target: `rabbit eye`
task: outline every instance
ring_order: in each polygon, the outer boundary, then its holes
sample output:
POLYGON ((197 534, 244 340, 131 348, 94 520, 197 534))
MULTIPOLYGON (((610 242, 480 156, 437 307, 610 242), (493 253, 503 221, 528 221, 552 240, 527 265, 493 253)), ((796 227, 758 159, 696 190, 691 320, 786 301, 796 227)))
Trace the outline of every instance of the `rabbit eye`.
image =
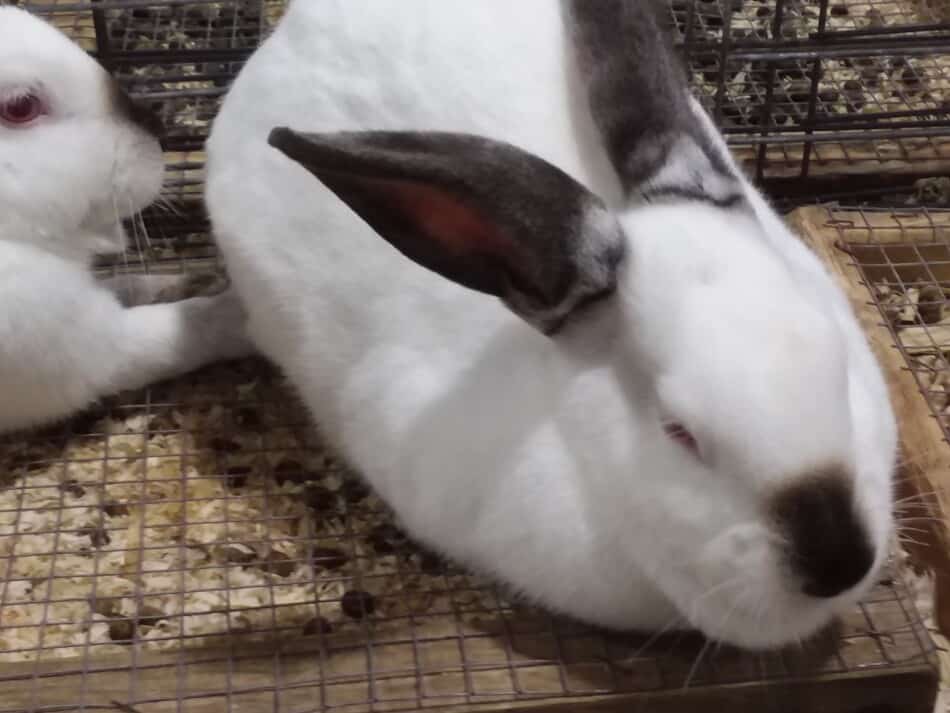
POLYGON ((698 454, 698 448, 697 443, 694 437, 681 423, 664 423, 664 429, 668 436, 678 443, 692 452, 698 454))
POLYGON ((8 99, 0 104, 0 120, 8 124, 21 126, 32 122, 40 116, 45 113, 43 104, 39 97, 30 94, 8 99))

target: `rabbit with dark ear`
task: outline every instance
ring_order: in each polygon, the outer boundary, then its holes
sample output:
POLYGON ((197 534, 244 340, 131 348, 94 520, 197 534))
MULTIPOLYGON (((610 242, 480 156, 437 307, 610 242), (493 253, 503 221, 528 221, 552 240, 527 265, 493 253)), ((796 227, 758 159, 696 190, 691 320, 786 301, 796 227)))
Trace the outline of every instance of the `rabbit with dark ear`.
POLYGON ((867 592, 888 552, 896 428, 881 374, 842 292, 737 169, 710 119, 691 98, 650 2, 409 0, 374 2, 294 0, 274 33, 247 63, 226 99, 209 141, 208 205, 229 270, 248 307, 250 329, 257 346, 286 370, 324 432, 392 507, 414 538, 481 572, 492 574, 541 604, 592 623, 623 629, 697 628, 713 638, 751 648, 776 647, 810 635, 867 592))
POLYGON ((163 167, 155 120, 135 106, 102 67, 49 23, 15 7, 0 7, 0 389, 0 432, 57 421, 110 394, 189 371, 212 361, 249 354, 253 350, 244 334, 244 311, 234 293, 128 308, 123 303, 146 302, 185 278, 157 276, 124 277, 110 282, 97 282, 90 268, 94 254, 124 250, 126 236, 121 221, 155 200, 161 187, 163 167))

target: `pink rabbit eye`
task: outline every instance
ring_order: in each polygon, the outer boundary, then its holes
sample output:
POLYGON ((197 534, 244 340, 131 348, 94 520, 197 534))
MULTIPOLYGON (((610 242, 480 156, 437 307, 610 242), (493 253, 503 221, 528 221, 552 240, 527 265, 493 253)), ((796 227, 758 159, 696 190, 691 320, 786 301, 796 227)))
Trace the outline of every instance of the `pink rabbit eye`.
POLYGON ((0 104, 0 120, 12 125, 25 125, 33 121, 44 113, 43 103, 37 96, 28 94, 7 100, 0 104))
POLYGON ((696 441, 692 434, 681 424, 677 423, 666 423, 663 427, 668 436, 692 452, 697 453, 698 449, 696 441))

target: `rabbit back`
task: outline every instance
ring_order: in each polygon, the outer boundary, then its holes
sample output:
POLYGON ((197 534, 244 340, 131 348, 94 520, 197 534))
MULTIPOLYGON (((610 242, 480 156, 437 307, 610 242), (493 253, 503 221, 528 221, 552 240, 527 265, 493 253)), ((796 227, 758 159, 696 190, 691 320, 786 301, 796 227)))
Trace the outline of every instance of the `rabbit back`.
MULTIPOLYGON (((574 91, 575 73, 566 46, 569 41, 559 4, 545 0, 466 2, 455 0, 409 0, 395 12, 391 3, 367 3, 357 12, 344 0, 317 3, 295 0, 279 26, 237 78, 215 123, 209 143, 208 204, 232 277, 248 302, 251 330, 262 349, 293 372, 298 384, 326 383, 312 371, 358 363, 382 343, 433 357, 431 372, 443 370, 449 382, 465 362, 458 354, 471 354, 497 333, 508 333, 521 350, 524 342, 545 345, 501 305, 445 280, 399 255, 307 172, 266 145, 269 131, 280 124, 308 132, 415 129, 477 133, 512 143, 550 161, 609 199, 620 200, 620 186, 593 126, 585 101, 574 91), (319 348, 320 360, 304 351, 319 348)), ((333 402, 321 394, 316 403, 333 402)))

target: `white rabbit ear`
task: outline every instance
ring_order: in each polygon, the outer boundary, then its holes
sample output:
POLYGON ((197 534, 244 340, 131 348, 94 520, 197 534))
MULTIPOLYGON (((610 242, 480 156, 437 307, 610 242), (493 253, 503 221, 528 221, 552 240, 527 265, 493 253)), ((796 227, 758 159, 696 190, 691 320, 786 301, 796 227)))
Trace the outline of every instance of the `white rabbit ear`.
POLYGON ((625 245, 618 223, 598 198, 562 171, 538 157, 510 145, 471 135, 427 132, 347 132, 310 135, 281 127, 272 131, 268 143, 310 171, 380 235, 413 261, 462 285, 499 297, 517 314, 545 334, 554 334, 577 307, 614 292, 616 273, 625 245))

